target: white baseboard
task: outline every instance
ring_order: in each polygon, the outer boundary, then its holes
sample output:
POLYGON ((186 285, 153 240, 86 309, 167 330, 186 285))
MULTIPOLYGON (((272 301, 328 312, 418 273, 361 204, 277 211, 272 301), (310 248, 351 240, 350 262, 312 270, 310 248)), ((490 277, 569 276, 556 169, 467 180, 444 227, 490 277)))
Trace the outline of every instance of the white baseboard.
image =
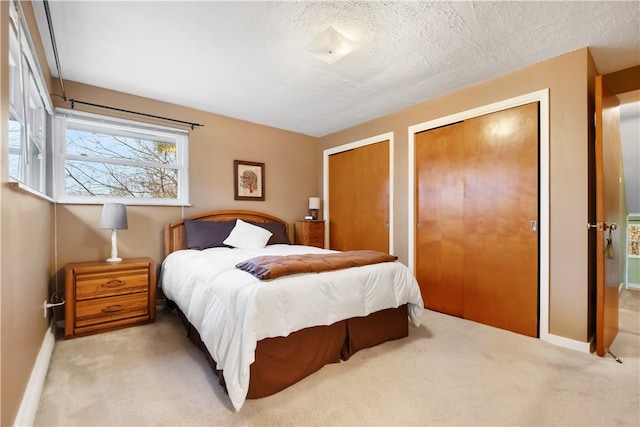
POLYGON ((33 426, 50 361, 55 342, 55 336, 51 324, 46 332, 39 352, 23 397, 18 413, 14 422, 14 426, 33 426))
POLYGON ((633 289, 640 290, 640 284, 632 283, 627 283, 627 289, 633 289))
POLYGON ((587 353, 591 353, 591 339, 587 342, 578 341, 564 337, 546 333, 548 334, 541 335, 540 339, 547 342, 564 347, 583 352, 587 353))

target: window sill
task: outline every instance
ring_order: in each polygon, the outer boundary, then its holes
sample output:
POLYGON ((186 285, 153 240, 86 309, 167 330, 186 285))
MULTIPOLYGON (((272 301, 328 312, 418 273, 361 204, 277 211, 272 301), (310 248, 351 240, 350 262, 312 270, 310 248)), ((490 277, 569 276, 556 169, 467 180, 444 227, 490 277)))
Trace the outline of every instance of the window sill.
POLYGON ((190 203, 185 203, 178 201, 173 202, 165 201, 159 201, 127 199, 109 199, 89 201, 67 200, 57 200, 57 204, 64 205, 102 205, 105 203, 122 203, 128 206, 148 206, 171 207, 191 207, 190 203))
MULTIPOLYGON (((50 197, 18 181, 8 181, 7 183, 8 187, 16 190, 30 194, 34 196, 52 203, 67 205, 100 205, 112 202, 110 199, 90 201, 75 201, 63 200, 57 201, 50 197)), ((172 207, 176 206, 183 207, 191 207, 190 203, 185 203, 178 201, 167 201, 158 199, 144 200, 128 200, 121 201, 125 204, 133 206, 137 205, 142 206, 161 206, 172 207)))
POLYGON ((42 199, 55 204, 55 200, 48 196, 22 183, 18 181, 9 181, 8 186, 13 189, 28 193, 42 199))

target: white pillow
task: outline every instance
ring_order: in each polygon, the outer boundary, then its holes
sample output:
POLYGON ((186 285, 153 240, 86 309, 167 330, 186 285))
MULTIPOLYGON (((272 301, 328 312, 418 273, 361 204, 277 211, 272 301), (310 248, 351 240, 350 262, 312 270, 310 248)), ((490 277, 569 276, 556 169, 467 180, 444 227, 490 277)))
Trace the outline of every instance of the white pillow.
POLYGON ((236 224, 228 236, 223 242, 224 244, 241 249, 251 249, 264 248, 272 235, 271 232, 261 227, 237 219, 236 224))

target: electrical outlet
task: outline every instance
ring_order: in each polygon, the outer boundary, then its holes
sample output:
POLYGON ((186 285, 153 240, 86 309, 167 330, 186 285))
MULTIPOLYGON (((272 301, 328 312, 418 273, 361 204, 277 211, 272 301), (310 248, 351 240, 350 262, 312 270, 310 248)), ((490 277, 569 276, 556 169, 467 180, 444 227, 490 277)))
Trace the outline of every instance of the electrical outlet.
POLYGON ((44 312, 44 318, 48 317, 47 316, 47 310, 48 306, 47 301, 46 299, 44 302, 43 308, 44 312))

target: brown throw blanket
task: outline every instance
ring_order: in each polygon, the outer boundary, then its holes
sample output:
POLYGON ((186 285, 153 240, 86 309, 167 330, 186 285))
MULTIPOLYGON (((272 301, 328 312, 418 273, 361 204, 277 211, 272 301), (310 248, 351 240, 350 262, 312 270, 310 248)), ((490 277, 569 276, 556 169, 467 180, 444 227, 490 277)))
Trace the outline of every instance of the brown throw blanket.
POLYGON ((323 254, 307 254, 280 256, 258 256, 236 264, 236 267, 249 273, 261 280, 267 280, 292 274, 329 271, 385 262, 395 261, 397 257, 381 252, 369 250, 357 250, 323 254))

